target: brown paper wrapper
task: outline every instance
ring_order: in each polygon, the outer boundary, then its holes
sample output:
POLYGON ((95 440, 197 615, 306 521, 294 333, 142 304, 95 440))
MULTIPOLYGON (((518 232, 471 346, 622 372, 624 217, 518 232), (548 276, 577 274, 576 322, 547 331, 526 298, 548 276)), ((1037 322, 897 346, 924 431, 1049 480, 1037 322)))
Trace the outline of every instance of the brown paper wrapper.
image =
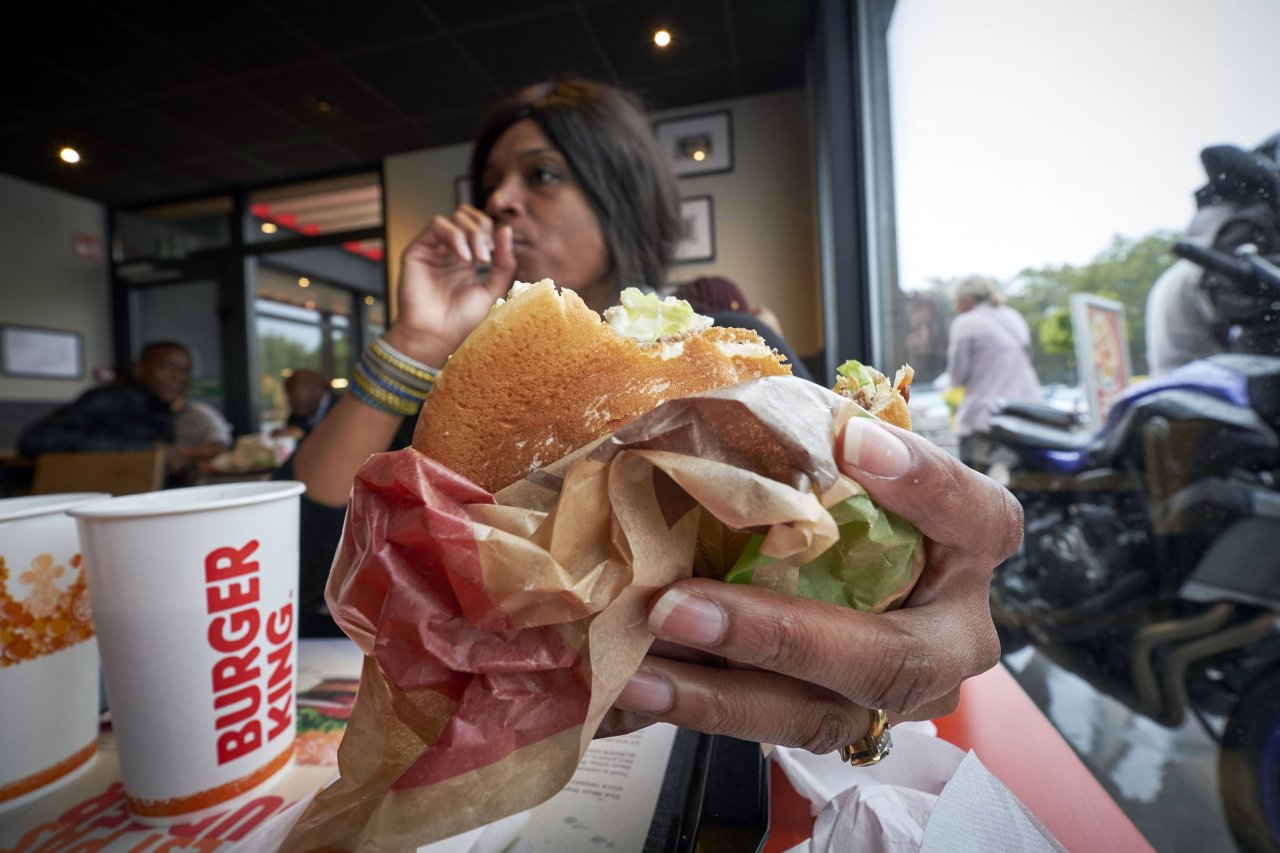
MULTIPOLYGON (((614 435, 552 464, 493 496, 413 449, 372 456, 357 477, 326 594, 336 621, 366 653, 360 691, 339 754, 340 778, 319 794, 295 827, 282 850, 406 851, 535 806, 567 784, 601 720, 650 647, 644 606, 656 591, 691 572, 720 578, 748 549, 759 548, 750 581, 793 593, 817 587, 800 570, 841 538, 830 508, 862 491, 839 472, 832 453, 834 436, 858 408, 847 399, 793 377, 771 377, 664 404, 614 435)), ((909 560, 899 562, 868 608, 885 609, 905 598, 921 569, 922 550, 914 530, 909 560)))

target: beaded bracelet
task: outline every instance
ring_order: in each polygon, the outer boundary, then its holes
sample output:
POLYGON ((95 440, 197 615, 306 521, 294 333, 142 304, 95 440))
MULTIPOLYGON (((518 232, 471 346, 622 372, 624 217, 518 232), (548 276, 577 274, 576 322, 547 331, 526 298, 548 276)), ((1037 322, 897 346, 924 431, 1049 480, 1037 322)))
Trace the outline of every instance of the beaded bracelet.
POLYGON ((439 370, 407 357, 379 336, 364 352, 356 367, 352 392, 363 403, 384 412, 404 416, 416 414, 432 387, 439 370))

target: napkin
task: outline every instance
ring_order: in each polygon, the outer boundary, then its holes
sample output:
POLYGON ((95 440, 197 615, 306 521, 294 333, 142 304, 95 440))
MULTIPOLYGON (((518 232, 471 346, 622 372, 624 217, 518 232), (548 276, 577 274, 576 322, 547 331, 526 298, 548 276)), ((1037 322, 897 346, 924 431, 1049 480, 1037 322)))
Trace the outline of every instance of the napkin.
POLYGON ((892 755, 873 767, 853 768, 833 754, 817 756, 799 749, 779 748, 772 753, 797 791, 808 799, 817 815, 812 838, 786 853, 843 853, 850 850, 884 853, 985 853, 994 850, 1015 850, 1021 853, 1061 853, 1064 849, 1034 815, 986 769, 972 751, 966 753, 933 735, 932 724, 905 723, 894 726, 892 755))

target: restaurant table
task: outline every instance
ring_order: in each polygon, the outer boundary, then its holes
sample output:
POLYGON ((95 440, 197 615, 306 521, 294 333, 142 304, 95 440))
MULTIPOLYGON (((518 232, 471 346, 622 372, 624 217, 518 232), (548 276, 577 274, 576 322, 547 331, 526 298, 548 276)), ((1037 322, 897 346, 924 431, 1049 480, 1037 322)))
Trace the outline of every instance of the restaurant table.
MULTIPOLYGON (((982 764, 1025 804, 1068 851, 1141 853, 1153 849, 1063 738, 1002 665, 963 683, 959 705, 955 713, 934 721, 940 737, 965 750, 973 750, 982 764)), ((797 793, 776 761, 771 768, 771 829, 763 853, 780 853, 811 837, 813 824, 809 801, 797 793)), ((892 753, 885 761, 907 760, 901 753, 892 753)))
MULTIPOLYGON (((1070 851, 1148 851, 1151 847, 1002 665, 963 684, 957 712, 935 721, 939 736, 963 749, 972 749, 987 768, 1005 784, 1070 851)), ((335 741, 318 750, 301 749, 309 737, 300 733, 299 765, 254 800, 226 815, 169 832, 129 824, 126 816, 112 737, 105 731, 97 758, 84 769, 84 776, 44 796, 30 806, 31 814, 0 813, 0 850, 63 852, 78 849, 128 850, 132 853, 150 853, 177 848, 230 853, 254 842, 242 835, 266 819, 286 817, 288 804, 317 789, 333 773, 335 741)), ((763 853, 780 853, 811 837, 813 822, 809 802, 796 793, 776 762, 770 762, 769 834, 763 853)), ((303 691, 357 674, 361 657, 355 646, 346 639, 300 641, 298 687, 303 691)), ((909 755, 897 751, 887 761, 909 760, 909 755)))

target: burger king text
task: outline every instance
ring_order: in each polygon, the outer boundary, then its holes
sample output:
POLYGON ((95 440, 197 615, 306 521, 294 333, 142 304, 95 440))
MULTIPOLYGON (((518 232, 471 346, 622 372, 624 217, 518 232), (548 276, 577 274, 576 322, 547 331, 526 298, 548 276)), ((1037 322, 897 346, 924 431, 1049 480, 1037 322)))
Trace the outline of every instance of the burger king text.
POLYGON ((249 755, 290 730, 293 724, 294 676, 291 663, 293 646, 293 603, 287 602, 273 612, 262 614, 259 608, 259 563, 251 558, 260 545, 252 539, 242 547, 217 547, 205 557, 206 602, 210 620, 207 633, 209 645, 219 656, 212 669, 218 765, 249 755), (267 706, 266 722, 269 726, 264 739, 261 709, 264 699, 267 706))

